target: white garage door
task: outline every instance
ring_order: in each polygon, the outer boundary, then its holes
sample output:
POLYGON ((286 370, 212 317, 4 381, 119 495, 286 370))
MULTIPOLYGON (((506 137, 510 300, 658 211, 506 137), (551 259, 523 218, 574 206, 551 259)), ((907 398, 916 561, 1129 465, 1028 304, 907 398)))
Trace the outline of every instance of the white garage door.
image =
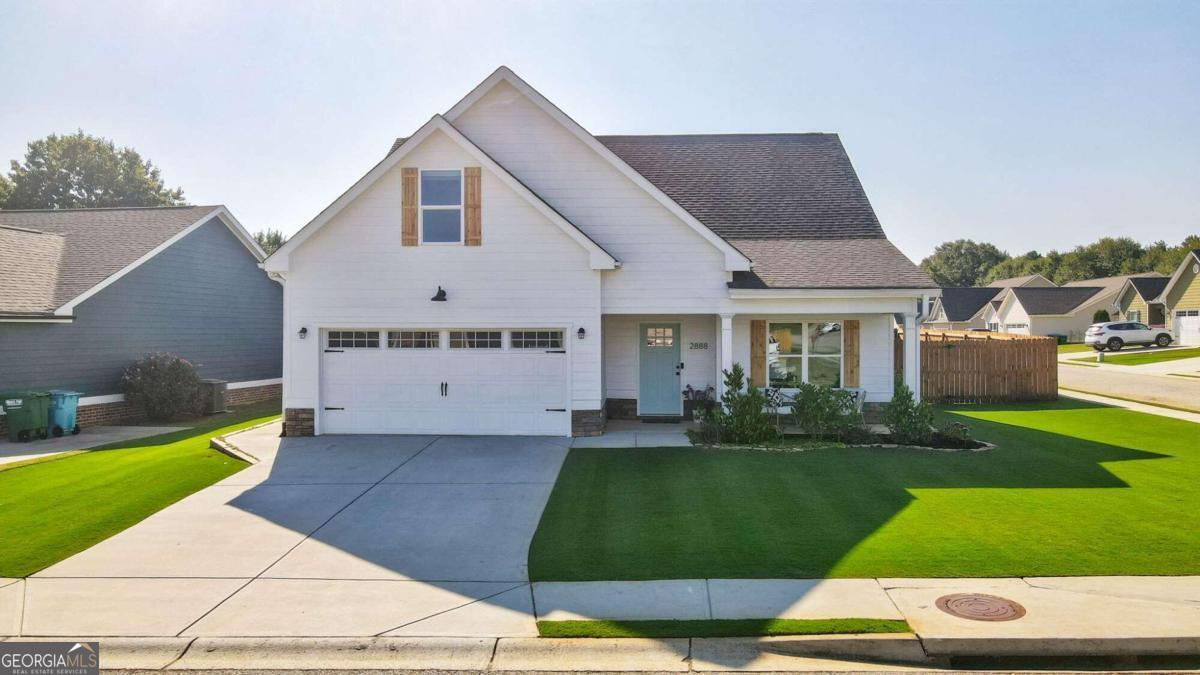
POLYGON ((463 330, 327 331, 323 336, 321 379, 322 434, 455 434, 570 435, 569 391, 570 371, 563 330, 463 330))
POLYGON ((1175 310, 1175 321, 1174 330, 1177 342, 1181 345, 1196 346, 1200 345, 1200 310, 1175 310))

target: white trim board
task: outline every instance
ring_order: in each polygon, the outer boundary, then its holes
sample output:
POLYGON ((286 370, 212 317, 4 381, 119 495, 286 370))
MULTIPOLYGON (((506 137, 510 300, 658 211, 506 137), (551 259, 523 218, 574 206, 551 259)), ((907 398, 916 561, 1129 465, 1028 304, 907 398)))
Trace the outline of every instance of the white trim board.
POLYGON ((701 222, 622 159, 597 140, 594 136, 507 67, 501 66, 445 113, 445 117, 452 123, 499 82, 506 81, 596 153, 608 162, 623 175, 699 234, 725 255, 725 271, 746 271, 751 269, 751 262, 749 258, 701 222))
POLYGON ((225 206, 218 206, 191 225, 184 229, 132 262, 82 293, 55 310, 54 315, 73 317, 75 308, 80 304, 117 281, 194 231, 209 222, 212 218, 217 217, 261 263, 266 256, 255 240, 233 216, 225 206))
POLYGON ((404 141, 401 146, 385 158, 264 261, 262 268, 271 273, 283 273, 287 271, 290 252, 301 245, 311 236, 402 161, 411 152, 435 132, 440 131, 456 143, 485 168, 497 177, 589 253, 591 269, 614 269, 619 267, 619 262, 572 223, 565 218, 471 141, 441 115, 435 115, 415 133, 404 141))

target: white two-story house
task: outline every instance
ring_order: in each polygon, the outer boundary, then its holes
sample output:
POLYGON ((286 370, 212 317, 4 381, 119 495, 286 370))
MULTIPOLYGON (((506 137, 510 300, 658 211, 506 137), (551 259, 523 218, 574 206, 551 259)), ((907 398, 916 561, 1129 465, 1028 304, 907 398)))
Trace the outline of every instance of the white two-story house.
MULTIPOLYGON (((687 412, 686 390, 721 389, 723 371, 741 363, 754 386, 788 387, 804 381, 863 390, 867 404, 889 401, 895 380, 894 329, 898 323, 913 335, 936 285, 887 239, 837 135, 829 134, 593 136, 507 68, 500 68, 455 105, 394 145, 388 155, 263 264, 284 286, 284 409, 287 434, 378 433, 583 435, 600 433, 609 417, 680 417, 687 412)), ((902 356, 908 385, 919 391, 918 341, 910 340, 902 356)))

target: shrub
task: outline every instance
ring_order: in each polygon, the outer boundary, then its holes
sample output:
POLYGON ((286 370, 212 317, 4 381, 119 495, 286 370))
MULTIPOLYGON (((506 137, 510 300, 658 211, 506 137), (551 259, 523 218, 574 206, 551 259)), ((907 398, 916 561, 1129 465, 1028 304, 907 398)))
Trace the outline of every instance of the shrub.
POLYGON ((192 363, 178 356, 167 353, 155 353, 143 357, 126 368, 121 380, 121 387, 128 403, 143 408, 151 420, 169 420, 184 415, 199 413, 201 406, 201 381, 192 363))
POLYGON ((927 403, 916 401, 912 390, 898 377, 896 381, 892 400, 883 408, 883 422, 888 428, 894 440, 900 444, 927 445, 933 436, 933 410, 927 403))
POLYGON ((758 387, 746 387, 744 370, 740 364, 734 364, 730 371, 724 371, 725 391, 720 400, 720 404, 705 414, 696 438, 702 442, 712 443, 715 438, 722 443, 741 444, 761 444, 777 439, 779 434, 774 418, 774 413, 765 409, 766 399, 758 387))
POLYGON ((1105 309, 1098 309, 1093 315, 1093 323, 1099 323, 1108 322, 1111 320, 1109 312, 1105 309))
POLYGON ((799 387, 791 405, 791 417, 794 424, 816 439, 829 438, 840 440, 857 440, 863 421, 851 392, 802 382, 799 387))

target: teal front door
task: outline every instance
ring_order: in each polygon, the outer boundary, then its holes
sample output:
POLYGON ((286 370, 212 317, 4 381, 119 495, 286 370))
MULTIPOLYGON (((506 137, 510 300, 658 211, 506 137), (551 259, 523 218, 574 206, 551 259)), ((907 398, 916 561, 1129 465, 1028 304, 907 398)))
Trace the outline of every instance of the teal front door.
POLYGON ((683 413, 681 378, 680 337, 680 323, 648 323, 640 325, 639 345, 639 383, 638 414, 646 416, 661 415, 679 416, 683 413))

